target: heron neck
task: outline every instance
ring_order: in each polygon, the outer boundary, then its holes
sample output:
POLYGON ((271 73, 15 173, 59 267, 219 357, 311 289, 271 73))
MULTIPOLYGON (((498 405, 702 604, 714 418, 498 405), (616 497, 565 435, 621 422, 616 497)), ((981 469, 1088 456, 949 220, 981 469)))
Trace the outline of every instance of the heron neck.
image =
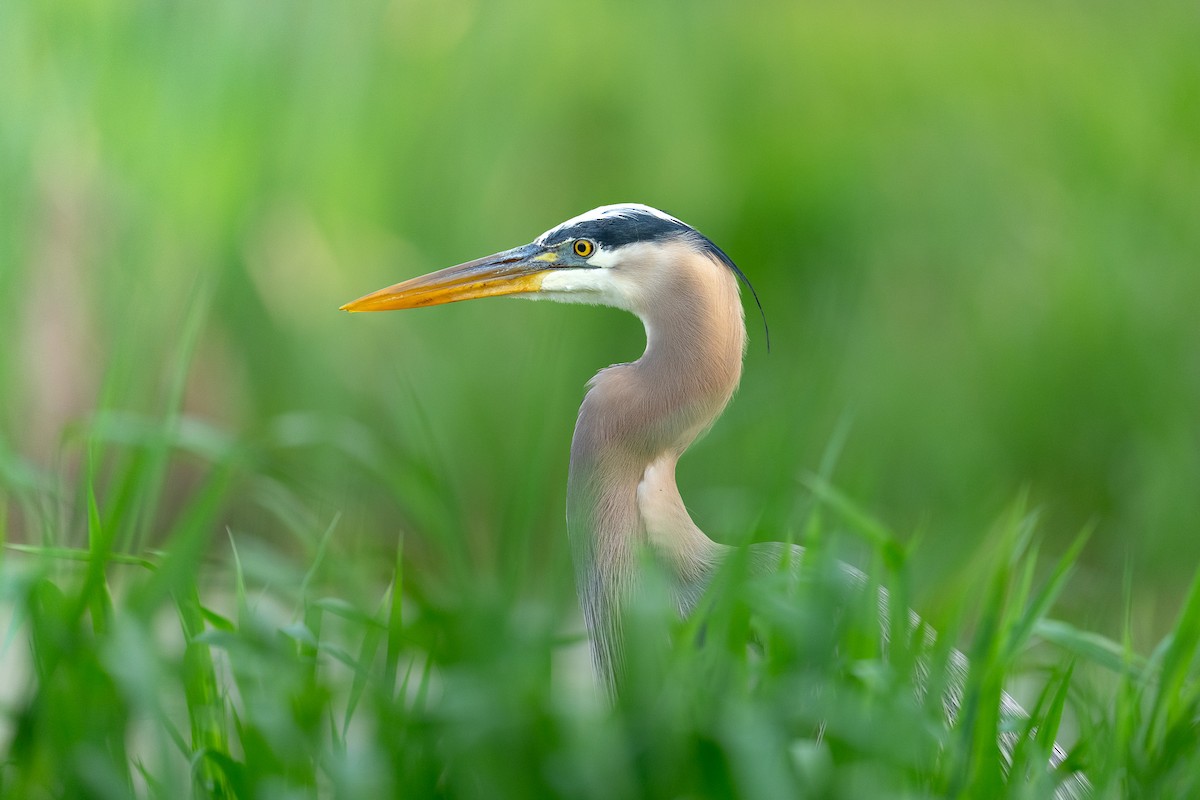
MULTIPOLYGON (((632 586, 639 549, 650 547, 686 581, 706 571, 720 547, 705 536, 689 517, 675 483, 675 463, 689 445, 716 420, 740 381, 745 330, 735 279, 723 266, 683 271, 654 294, 671 300, 637 310, 647 330, 647 347, 641 359, 602 370, 593 380, 580 410, 572 446, 568 499, 568 523, 586 618, 599 646, 609 639, 596 627, 610 627, 622 594, 632 586)), ((598 652, 601 665, 611 659, 598 652)))

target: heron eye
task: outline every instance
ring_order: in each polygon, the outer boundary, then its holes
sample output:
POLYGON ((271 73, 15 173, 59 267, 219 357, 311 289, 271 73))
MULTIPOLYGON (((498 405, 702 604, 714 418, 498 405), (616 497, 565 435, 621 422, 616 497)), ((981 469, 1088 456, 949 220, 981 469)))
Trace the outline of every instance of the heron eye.
POLYGON ((575 241, 573 248, 576 255, 583 258, 591 256, 595 250, 595 244, 591 240, 585 239, 579 239, 575 241))

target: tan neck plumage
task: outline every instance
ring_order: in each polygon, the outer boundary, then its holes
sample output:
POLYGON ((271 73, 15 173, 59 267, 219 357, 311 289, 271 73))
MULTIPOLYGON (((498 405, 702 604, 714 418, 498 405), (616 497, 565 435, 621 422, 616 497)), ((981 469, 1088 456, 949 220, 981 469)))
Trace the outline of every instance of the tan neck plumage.
POLYGON ((580 410, 572 446, 568 501, 568 522, 581 598, 601 669, 610 672, 616 660, 617 618, 622 597, 632 588, 638 554, 649 546, 674 573, 682 587, 699 582, 722 550, 691 521, 675 483, 675 463, 689 445, 717 419, 739 383, 746 333, 735 276, 722 263, 682 243, 658 257, 673 259, 670 268, 654 271, 655 279, 666 284, 645 296, 670 298, 656 306, 632 309, 642 318, 647 334, 647 349, 639 360, 603 369, 593 380, 580 410))

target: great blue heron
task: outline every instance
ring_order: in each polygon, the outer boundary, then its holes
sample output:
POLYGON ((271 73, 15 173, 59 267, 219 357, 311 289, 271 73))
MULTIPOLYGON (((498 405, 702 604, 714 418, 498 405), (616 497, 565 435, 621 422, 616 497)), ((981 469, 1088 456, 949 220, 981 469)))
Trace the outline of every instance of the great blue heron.
MULTIPOLYGON (((712 574, 734 548, 714 542, 694 523, 681 498, 675 479, 675 464, 691 443, 717 419, 739 384, 747 335, 737 280, 749 282, 727 254, 694 228, 659 210, 638 203, 603 206, 563 222, 527 244, 384 288, 341 307, 349 312, 406 309, 499 295, 612 306, 635 313, 644 323, 647 345, 639 360, 602 369, 593 379, 581 406, 571 448, 567 518, 580 598, 599 674, 611 684, 621 664, 620 610, 636 584, 640 552, 649 547, 672 572, 675 603, 683 614, 692 609, 712 574)), ((777 570, 782 545, 753 545, 751 569, 777 570)), ((956 652, 951 663, 960 683, 965 672, 965 659, 956 652)), ((1087 784, 1081 777, 1064 785, 1064 798, 1087 784)), ((1005 696, 1006 713, 1020 714, 1019 706, 1005 696)), ((952 687, 947 703, 956 707, 958 698, 952 687)), ((861 581, 861 573, 847 567, 847 574, 861 581)), ((1054 764, 1065 756, 1056 748, 1054 764)))

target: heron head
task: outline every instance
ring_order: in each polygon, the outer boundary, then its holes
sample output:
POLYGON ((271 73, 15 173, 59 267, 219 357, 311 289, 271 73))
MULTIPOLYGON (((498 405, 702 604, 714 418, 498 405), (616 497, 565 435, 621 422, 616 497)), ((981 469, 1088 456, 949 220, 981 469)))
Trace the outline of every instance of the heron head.
POLYGON ((550 229, 531 243, 389 286, 341 307, 348 311, 376 311, 414 308, 490 296, 510 295, 567 302, 606 305, 637 312, 655 299, 655 289, 670 270, 681 269, 687 255, 700 256, 705 268, 727 269, 746 282, 746 278, 723 251, 692 227, 661 211, 641 204, 622 204, 599 207, 550 229))

